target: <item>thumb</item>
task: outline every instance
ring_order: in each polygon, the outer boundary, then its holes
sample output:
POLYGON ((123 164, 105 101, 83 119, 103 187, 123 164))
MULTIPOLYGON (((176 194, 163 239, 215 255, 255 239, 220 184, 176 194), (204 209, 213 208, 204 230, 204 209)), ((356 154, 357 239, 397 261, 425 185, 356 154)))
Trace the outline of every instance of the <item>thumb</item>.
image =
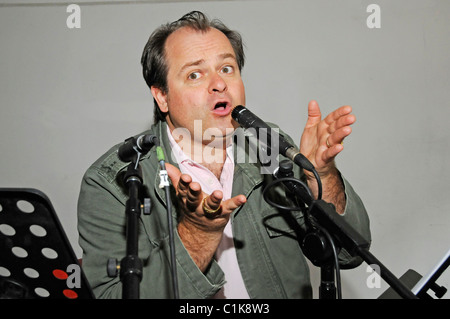
POLYGON ((318 104, 317 101, 313 100, 311 100, 308 105, 308 119, 306 124, 306 128, 317 125, 321 120, 321 112, 318 104))

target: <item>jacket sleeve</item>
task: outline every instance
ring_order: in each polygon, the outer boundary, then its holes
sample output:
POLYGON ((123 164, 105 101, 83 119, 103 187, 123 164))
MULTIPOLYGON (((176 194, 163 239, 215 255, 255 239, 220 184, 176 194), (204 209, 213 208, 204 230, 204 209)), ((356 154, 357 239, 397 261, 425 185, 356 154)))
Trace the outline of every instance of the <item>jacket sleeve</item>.
MULTIPOLYGON (((371 242, 370 221, 367 212, 361 199, 347 180, 341 176, 344 185, 346 198, 346 206, 343 214, 341 215, 343 219, 361 235, 365 239, 370 243, 371 242)), ((340 266, 344 269, 354 268, 362 263, 362 259, 357 256, 352 256, 344 249, 342 249, 339 255, 340 266)))
MULTIPOLYGON (((344 213, 340 216, 365 239, 370 243, 371 239, 370 224, 368 214, 361 199, 351 185, 339 171, 338 171, 344 186, 346 201, 344 213)), ((358 256, 353 256, 343 248, 339 254, 339 261, 341 268, 346 269, 354 268, 362 263, 362 259, 358 256)), ((296 174, 305 181, 305 176, 301 169, 297 166, 295 166, 296 174)), ((294 145, 293 139, 281 131, 282 134, 294 145)))
MULTIPOLYGON (((97 298, 122 298, 122 283, 119 277, 111 278, 107 276, 107 259, 116 258, 119 262, 126 254, 126 221, 125 204, 128 196, 112 176, 117 174, 111 174, 104 161, 100 164, 94 165, 88 170, 83 178, 78 203, 78 225, 80 246, 83 250, 83 269, 97 298)), ((164 207, 153 197, 154 206, 150 215, 140 216, 138 241, 139 249, 139 257, 143 263, 143 277, 140 283, 140 298, 173 298, 172 282, 170 268, 170 251, 165 221, 167 217, 164 207)), ((175 228, 175 245, 176 253, 178 285, 181 298, 207 298, 213 296, 224 283, 224 275, 217 263, 213 261, 207 272, 203 274, 197 267, 182 243, 175 228)))
MULTIPOLYGON (((368 214, 360 197, 355 191, 350 183, 343 177, 339 171, 338 171, 344 187, 346 202, 345 208, 343 214, 337 216, 342 219, 365 239, 370 243, 371 241, 370 223, 368 214)), ((359 256, 351 255, 346 249, 342 248, 339 254, 339 264, 342 269, 350 269, 359 266, 363 261, 359 256)), ((301 179, 306 180, 302 172, 300 172, 301 179)))

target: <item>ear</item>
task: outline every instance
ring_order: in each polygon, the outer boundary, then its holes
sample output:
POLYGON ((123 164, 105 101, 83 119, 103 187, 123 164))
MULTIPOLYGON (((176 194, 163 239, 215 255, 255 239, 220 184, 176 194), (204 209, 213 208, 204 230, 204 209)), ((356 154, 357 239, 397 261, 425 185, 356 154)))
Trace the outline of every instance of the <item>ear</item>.
POLYGON ((152 86, 151 89, 152 96, 153 96, 157 103, 161 111, 161 112, 165 113, 169 112, 168 111, 167 94, 165 93, 159 88, 152 86))

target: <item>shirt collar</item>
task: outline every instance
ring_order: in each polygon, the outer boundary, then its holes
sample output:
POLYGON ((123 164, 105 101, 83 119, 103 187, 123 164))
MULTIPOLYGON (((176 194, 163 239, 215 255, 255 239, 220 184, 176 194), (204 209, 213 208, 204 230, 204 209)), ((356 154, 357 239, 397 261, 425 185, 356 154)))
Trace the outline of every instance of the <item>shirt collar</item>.
MULTIPOLYGON (((169 127, 170 126, 166 125, 168 139, 169 139, 170 146, 173 157, 179 165, 180 164, 185 163, 189 163, 197 165, 202 165, 192 160, 190 156, 186 154, 178 144, 173 137, 169 127)), ((230 161, 234 164, 233 147, 233 140, 232 138, 230 142, 227 146, 226 151, 227 156, 226 161, 230 161)))

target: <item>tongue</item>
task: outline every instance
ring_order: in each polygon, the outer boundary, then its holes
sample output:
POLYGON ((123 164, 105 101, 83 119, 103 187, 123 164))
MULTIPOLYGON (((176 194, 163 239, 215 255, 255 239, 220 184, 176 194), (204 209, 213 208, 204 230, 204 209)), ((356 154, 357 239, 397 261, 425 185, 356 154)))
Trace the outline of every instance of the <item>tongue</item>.
POLYGON ((216 104, 216 105, 214 109, 223 108, 223 110, 226 106, 226 104, 224 103, 220 103, 216 104))

